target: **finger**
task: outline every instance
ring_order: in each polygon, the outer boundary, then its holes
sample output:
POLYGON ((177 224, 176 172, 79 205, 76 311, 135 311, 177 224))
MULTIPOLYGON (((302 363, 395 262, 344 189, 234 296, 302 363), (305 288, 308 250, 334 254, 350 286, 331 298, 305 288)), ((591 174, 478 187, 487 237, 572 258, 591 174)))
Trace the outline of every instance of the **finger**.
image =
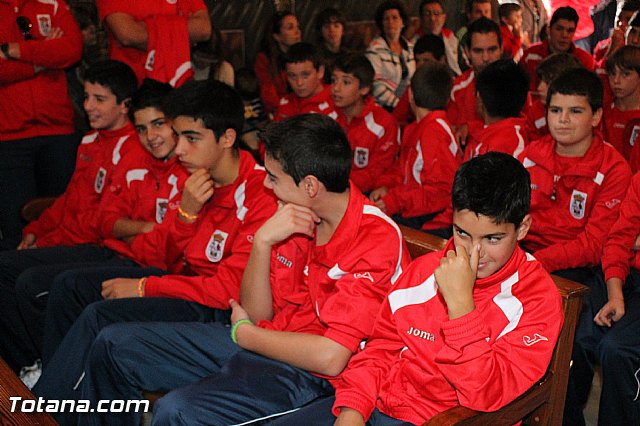
POLYGON ((236 300, 232 298, 230 299, 229 300, 229 304, 232 309, 233 309, 239 306, 238 302, 234 301, 236 300))
POLYGON ((474 274, 477 274, 477 272, 479 261, 480 246, 478 243, 476 246, 472 248, 470 260, 470 265, 472 270, 474 274))

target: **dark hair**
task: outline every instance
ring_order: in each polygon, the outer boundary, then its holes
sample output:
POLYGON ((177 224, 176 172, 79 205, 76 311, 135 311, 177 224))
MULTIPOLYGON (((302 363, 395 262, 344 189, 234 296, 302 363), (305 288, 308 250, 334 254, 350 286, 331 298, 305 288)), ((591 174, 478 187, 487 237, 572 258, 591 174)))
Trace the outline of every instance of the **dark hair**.
POLYGON ((622 4, 620 11, 632 11, 634 12, 640 9, 640 1, 638 0, 625 0, 622 4))
POLYGON ((593 112, 603 107, 603 85, 600 79, 595 73, 583 68, 571 70, 560 75, 552 82, 548 89, 546 103, 549 108, 551 98, 554 94, 569 95, 586 96, 593 112))
POLYGON ((275 34, 280 34, 282 23, 287 16, 293 16, 297 18, 293 12, 289 11, 279 11, 275 13, 266 29, 262 39, 262 45, 261 49, 265 54, 269 62, 269 71, 273 79, 279 78, 279 72, 284 69, 283 54, 273 36, 275 34))
POLYGON ((508 58, 497 61, 486 66, 476 77, 476 89, 488 114, 492 117, 519 117, 528 95, 529 85, 529 79, 528 75, 524 69, 517 65, 512 59, 508 58))
POLYGON ((244 120, 244 105, 238 93, 232 88, 226 84, 215 80, 206 80, 202 81, 188 81, 184 85, 168 94, 163 105, 163 110, 168 117, 173 118, 180 116, 185 116, 204 121, 204 126, 212 131, 217 138, 221 137, 227 129, 234 129, 239 136, 242 131, 244 120))
POLYGON ((94 84, 98 84, 109 89, 115 96, 118 104, 131 98, 137 89, 138 85, 138 81, 136 76, 132 69, 126 64, 116 60, 109 59, 96 62, 85 72, 84 81, 94 84))
POLYGON ((379 4, 375 12, 374 20, 382 36, 384 37, 384 33, 383 24, 384 13, 389 10, 398 10, 403 22, 405 29, 409 22, 407 13, 404 4, 399 0, 388 0, 379 4))
POLYGON ((501 30, 499 26, 496 22, 485 17, 481 17, 468 25, 468 30, 466 35, 466 39, 467 47, 471 48, 472 35, 476 33, 483 34, 488 34, 493 33, 497 36, 499 45, 502 46, 502 39, 501 30))
POLYGON ((330 192, 341 193, 348 189, 352 158, 351 148, 348 139, 339 124, 329 117, 321 114, 302 114, 287 119, 283 121, 270 124, 260 135, 266 149, 266 155, 279 162, 284 172, 292 177, 296 185, 305 177, 309 175, 315 176, 330 192))
POLYGON ((613 73, 616 67, 625 70, 633 70, 640 74, 640 47, 630 45, 626 45, 617 50, 612 56, 607 59, 606 65, 606 69, 609 74, 613 73))
POLYGON ((225 59, 222 47, 222 36, 219 29, 212 27, 210 39, 197 43, 191 47, 191 56, 209 65, 209 74, 208 78, 216 78, 225 59))
POLYGON ((248 100, 260 97, 260 91, 259 82, 254 70, 248 67, 244 67, 235 71, 235 88, 244 100, 248 100))
POLYGON ((579 16, 575 9, 569 6, 565 6, 557 9, 553 14, 551 19, 549 23, 549 27, 552 27, 557 21, 561 19, 569 21, 575 23, 576 27, 578 24, 579 16))
POLYGON ((517 3, 504 3, 499 5, 498 11, 500 19, 501 18, 506 18, 508 19, 511 14, 518 11, 522 10, 522 7, 517 3))
POLYGON ((147 108, 154 108, 160 111, 163 111, 163 103, 165 98, 171 91, 173 89, 171 85, 167 83, 162 83, 156 80, 145 78, 140 87, 135 93, 132 98, 131 106, 129 109, 129 117, 132 122, 134 121, 134 112, 147 108))
POLYGON ((489 152, 463 163, 458 169, 455 175, 452 193, 452 202, 454 211, 468 210, 478 215, 482 215, 492 219, 496 224, 513 223, 517 229, 529 211, 531 190, 529 173, 520 162, 510 155, 499 152, 489 152))
POLYGON ((359 80, 359 88, 372 87, 375 73, 373 67, 367 58, 362 54, 342 54, 336 58, 333 66, 333 70, 339 70, 345 73, 351 74, 359 80))
POLYGON ((444 110, 449 100, 453 82, 448 66, 446 64, 435 62, 427 62, 416 70, 411 80, 411 86, 415 104, 419 107, 426 108, 430 110, 444 110))
POLYGON ((317 47, 311 43, 303 42, 299 42, 290 46, 288 51, 284 56, 284 65, 292 63, 300 63, 308 61, 312 62, 315 69, 317 70, 324 64, 322 55, 317 47))
POLYGON ((548 84, 561 74, 569 70, 583 68, 584 66, 576 56, 567 52, 559 52, 552 54, 540 62, 536 69, 536 74, 538 81, 543 81, 548 84))
POLYGON ((80 6, 75 7, 71 10, 74 18, 80 30, 84 30, 93 25, 97 27, 96 23, 94 19, 94 15, 87 8, 80 6))
POLYGON ((417 40, 414 46, 414 57, 419 54, 427 52, 431 53, 438 61, 445 56, 445 48, 444 43, 441 37, 431 34, 425 34, 417 40))
POLYGON ((434 3, 439 5, 444 9, 443 1, 441 0, 422 0, 419 6, 419 13, 421 17, 423 14, 423 7, 429 4, 434 4, 434 3))
POLYGON ((346 28, 346 17, 343 12, 333 7, 329 7, 324 9, 317 15, 316 20, 316 30, 320 33, 323 26, 333 22, 337 22, 342 24, 343 28, 346 28))
POLYGON ((467 13, 471 13, 473 6, 473 4, 478 3, 491 3, 491 0, 467 0, 466 2, 465 9, 467 13))

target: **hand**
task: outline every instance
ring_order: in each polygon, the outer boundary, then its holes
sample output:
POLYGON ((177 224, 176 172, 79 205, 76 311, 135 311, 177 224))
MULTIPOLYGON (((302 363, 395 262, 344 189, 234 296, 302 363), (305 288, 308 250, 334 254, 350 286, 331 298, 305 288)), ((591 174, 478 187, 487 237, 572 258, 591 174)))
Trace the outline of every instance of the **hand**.
POLYGON ((353 409, 346 407, 340 407, 340 413, 337 419, 334 424, 334 426, 364 426, 365 424, 363 416, 357 411, 353 409))
POLYGON ((141 229, 140 233, 146 233, 151 232, 154 228, 156 224, 156 222, 148 221, 150 222, 145 222, 141 229))
POLYGON ((464 147, 466 145, 466 141, 468 136, 469 129, 467 124, 463 124, 455 130, 454 134, 455 134, 456 141, 457 141, 460 147, 464 147))
POLYGON ((611 327, 613 323, 618 321, 624 316, 625 312, 625 306, 623 298, 615 298, 609 300, 598 312, 594 318, 594 321, 597 325, 611 327))
POLYGON ((231 316, 230 320, 232 324, 239 320, 246 319, 251 319, 246 311, 238 302, 233 299, 229 299, 229 304, 232 310, 231 316))
POLYGON ((373 203, 385 213, 387 213, 386 206, 385 202, 381 199, 379 199, 377 200, 373 203))
POLYGON ((313 238, 316 226, 321 220, 312 210, 306 207, 290 203, 279 203, 278 209, 274 215, 264 223, 254 236, 254 243, 264 244, 270 247, 294 234, 303 234, 313 238))
POLYGON ((31 233, 27 233, 23 238, 17 247, 17 250, 36 248, 36 238, 35 234, 31 233))
POLYGON ((60 38, 64 35, 64 33, 61 28, 57 27, 51 29, 45 39, 48 40, 50 40, 60 38))
POLYGON ((640 250, 640 234, 639 234, 636 239, 634 245, 633 250, 637 251, 640 250))
POLYGON ((133 278, 115 278, 103 282, 101 294, 104 299, 114 299, 138 297, 138 285, 139 279, 133 278))
POLYGON ((180 204, 181 209, 186 213, 190 215, 197 215, 200 211, 205 203, 213 196, 214 190, 214 182, 208 170, 204 169, 198 169, 191 174, 185 183, 180 204))
POLYGON ((388 188, 385 186, 383 186, 376 189, 375 189, 370 193, 369 198, 374 203, 378 200, 385 196, 388 192, 388 188))
POLYGON ((471 252, 471 257, 468 256, 466 249, 462 246, 456 246, 456 251, 449 250, 440 262, 434 273, 439 290, 442 294, 449 311, 449 319, 454 319, 465 315, 473 310, 475 306, 473 299, 473 289, 477 275, 480 246, 476 245, 471 252))
POLYGON ((516 22, 512 27, 512 31, 515 37, 522 37, 522 22, 516 22))

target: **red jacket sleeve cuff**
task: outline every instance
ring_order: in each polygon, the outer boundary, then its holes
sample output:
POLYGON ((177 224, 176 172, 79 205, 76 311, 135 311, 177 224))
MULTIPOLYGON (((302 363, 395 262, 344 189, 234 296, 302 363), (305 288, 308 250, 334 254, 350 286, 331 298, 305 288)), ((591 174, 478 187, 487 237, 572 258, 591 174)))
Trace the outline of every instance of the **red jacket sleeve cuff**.
POLYGON ((341 407, 347 407, 355 410, 363 415, 365 422, 368 420, 375 407, 375 401, 368 401, 367 398, 351 389, 348 390, 338 391, 336 395, 336 400, 332 409, 332 412, 336 417, 339 416, 341 407))
POLYGON ((609 267, 604 270, 605 282, 607 281, 611 278, 618 278, 622 280, 624 282, 629 272, 629 270, 619 266, 613 266, 609 267))
POLYGON ((145 298, 147 296, 153 297, 151 296, 157 296, 159 292, 159 289, 161 285, 161 277, 156 277, 150 276, 152 277, 148 277, 145 283, 144 294, 145 298))
POLYGON ((467 314, 456 319, 444 322, 442 326, 442 331, 444 335, 447 346, 457 349, 467 345, 470 341, 474 341, 478 340, 478 336, 488 336, 485 324, 477 309, 475 309, 467 314))

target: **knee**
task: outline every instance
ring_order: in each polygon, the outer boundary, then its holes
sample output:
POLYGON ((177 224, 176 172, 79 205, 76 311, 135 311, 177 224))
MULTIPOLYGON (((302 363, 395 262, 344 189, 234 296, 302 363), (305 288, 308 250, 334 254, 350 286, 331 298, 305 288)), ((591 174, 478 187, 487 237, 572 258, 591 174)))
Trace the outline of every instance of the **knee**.
POLYGON ((184 425, 195 424, 190 419, 189 414, 192 412, 191 403, 186 393, 181 388, 170 392, 155 402, 153 410, 153 420, 152 425, 156 426, 163 425, 184 425))
POLYGON ((599 360, 604 370, 606 366, 616 364, 624 358, 623 344, 618 340, 614 334, 609 333, 600 341, 597 347, 597 351, 599 360))

